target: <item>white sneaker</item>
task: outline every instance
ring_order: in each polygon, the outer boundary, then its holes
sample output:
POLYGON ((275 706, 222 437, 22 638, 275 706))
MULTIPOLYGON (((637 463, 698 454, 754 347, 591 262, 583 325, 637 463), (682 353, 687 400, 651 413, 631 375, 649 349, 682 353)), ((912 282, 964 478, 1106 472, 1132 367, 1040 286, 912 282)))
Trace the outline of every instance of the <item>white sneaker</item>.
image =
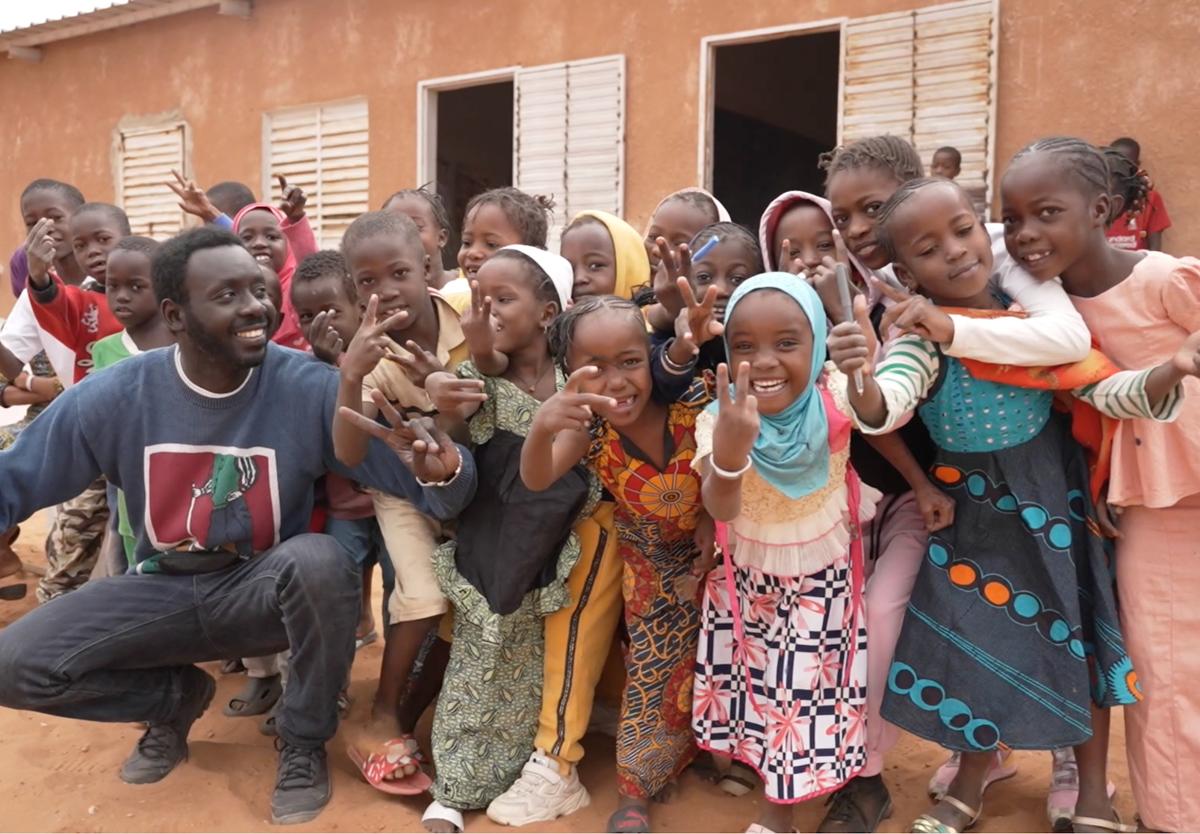
POLYGON ((578 778, 576 770, 573 766, 568 776, 561 776, 557 763, 540 750, 536 750, 524 766, 520 777, 506 792, 495 799, 487 808, 487 816, 495 823, 511 826, 522 826, 537 822, 551 821, 559 817, 571 814, 590 804, 590 796, 578 778))

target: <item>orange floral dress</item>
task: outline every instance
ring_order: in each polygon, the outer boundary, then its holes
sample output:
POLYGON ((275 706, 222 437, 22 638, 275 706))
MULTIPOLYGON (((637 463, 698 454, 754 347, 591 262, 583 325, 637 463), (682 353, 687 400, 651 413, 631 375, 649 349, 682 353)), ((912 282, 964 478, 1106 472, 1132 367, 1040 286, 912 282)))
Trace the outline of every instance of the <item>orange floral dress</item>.
POLYGON ((699 477, 691 465, 696 452, 695 427, 697 413, 708 401, 707 388, 697 384, 684 400, 669 407, 666 431, 668 464, 661 470, 605 421, 596 422, 588 460, 617 505, 616 524, 624 567, 623 586, 626 625, 630 640, 626 661, 627 676, 617 736, 617 765, 619 789, 624 796, 650 798, 665 788, 694 757, 696 750, 690 725, 694 668, 700 619, 701 586, 689 573, 698 553, 693 537, 702 509, 699 477))

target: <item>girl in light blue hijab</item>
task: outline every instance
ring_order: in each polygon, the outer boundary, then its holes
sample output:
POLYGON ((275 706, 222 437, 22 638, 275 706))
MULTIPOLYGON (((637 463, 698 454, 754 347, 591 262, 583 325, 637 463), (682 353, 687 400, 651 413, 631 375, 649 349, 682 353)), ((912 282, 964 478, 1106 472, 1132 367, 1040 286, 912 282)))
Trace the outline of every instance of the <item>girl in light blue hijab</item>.
POLYGON ((731 387, 727 366, 718 368, 718 403, 698 418, 696 466, 702 471, 704 506, 716 521, 724 563, 707 583, 694 685, 693 730, 700 746, 749 766, 762 776, 767 801, 750 831, 794 831, 793 806, 837 790, 851 780, 866 763, 866 633, 862 607, 863 562, 858 528, 873 516, 879 493, 860 482, 849 463, 849 407, 831 392, 846 390, 838 371, 825 369, 826 317, 817 293, 803 280, 786 273, 767 273, 743 282, 731 296, 725 318, 726 349, 737 380, 731 387))

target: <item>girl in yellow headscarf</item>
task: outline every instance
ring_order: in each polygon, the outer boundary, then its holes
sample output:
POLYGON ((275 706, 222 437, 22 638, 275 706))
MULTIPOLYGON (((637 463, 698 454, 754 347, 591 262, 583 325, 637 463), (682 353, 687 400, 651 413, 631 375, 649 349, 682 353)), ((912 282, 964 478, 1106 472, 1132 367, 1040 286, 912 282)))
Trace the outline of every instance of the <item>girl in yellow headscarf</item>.
POLYGON ((642 238, 631 225, 614 215, 601 211, 584 211, 576 215, 561 237, 560 254, 571 263, 574 269, 573 299, 577 301, 586 296, 611 294, 630 300, 638 288, 649 285, 650 279, 650 265, 642 238))

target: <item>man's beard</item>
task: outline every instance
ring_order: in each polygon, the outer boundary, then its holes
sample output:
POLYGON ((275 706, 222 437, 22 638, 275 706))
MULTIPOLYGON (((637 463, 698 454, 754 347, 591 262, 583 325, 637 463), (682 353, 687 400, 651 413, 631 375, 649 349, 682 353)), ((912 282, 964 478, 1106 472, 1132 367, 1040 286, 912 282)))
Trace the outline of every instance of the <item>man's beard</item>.
MULTIPOLYGON (((188 339, 198 351, 215 363, 242 369, 257 367, 261 364, 265 356, 265 351, 252 358, 238 354, 230 340, 238 338, 237 336, 223 337, 207 330, 195 319, 188 308, 184 307, 184 320, 188 339)), ((269 320, 263 323, 264 328, 269 327, 269 320)))

